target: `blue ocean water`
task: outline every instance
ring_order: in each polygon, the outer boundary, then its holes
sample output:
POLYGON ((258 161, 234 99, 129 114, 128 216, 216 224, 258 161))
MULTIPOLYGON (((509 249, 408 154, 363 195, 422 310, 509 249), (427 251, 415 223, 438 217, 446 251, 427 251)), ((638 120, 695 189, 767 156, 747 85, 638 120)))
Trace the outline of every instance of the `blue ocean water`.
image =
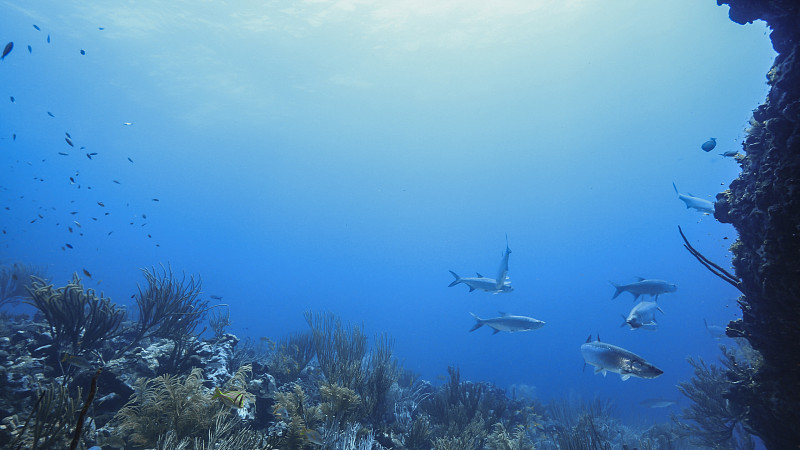
POLYGON ((0 45, 13 40, 14 48, 0 64, 0 263, 20 261, 45 267, 58 285, 84 269, 92 275, 84 283, 129 306, 143 268, 162 264, 203 278, 203 291, 229 305, 233 332, 241 337, 278 337, 307 328, 303 311, 330 311, 373 334, 388 332, 403 366, 437 383, 450 365, 460 367, 463 379, 491 381, 504 388, 527 385, 544 401, 574 395, 615 399, 619 414, 632 420, 663 420, 670 410, 643 409, 642 398, 680 398, 674 385, 691 377, 687 355, 716 361, 719 342, 707 333, 703 321, 720 326, 739 316, 735 289, 706 272, 682 246, 678 224, 702 254, 727 267, 735 230, 684 206, 671 187, 711 200, 738 175, 738 164, 718 153, 739 149, 751 112, 766 96, 765 76, 775 55, 763 23, 739 27, 713 2, 323 2, 52 2, 5 1, 0 6, 0 45), (590 333, 637 353, 665 371, 655 380, 595 376, 584 367, 579 348, 590 333), (659 297, 658 331, 620 329, 621 317, 635 305, 627 292, 613 301, 610 282, 629 283, 638 276, 673 281, 679 290, 659 297), (449 285, 451 269, 463 276, 494 275, 509 236, 511 293, 494 295, 449 285), (547 321, 544 328, 524 333, 467 332, 474 323, 469 312, 493 318, 499 310, 547 321), (717 148, 706 154, 699 145, 716 136, 717 148))

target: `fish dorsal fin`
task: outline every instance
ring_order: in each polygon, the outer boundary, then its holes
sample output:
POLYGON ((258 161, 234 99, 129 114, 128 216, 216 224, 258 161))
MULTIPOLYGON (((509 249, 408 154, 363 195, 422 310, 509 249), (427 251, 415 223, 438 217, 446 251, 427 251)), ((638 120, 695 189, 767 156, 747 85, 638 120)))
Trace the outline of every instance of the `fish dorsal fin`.
POLYGON ((599 331, 597 334, 597 342, 601 342, 600 336, 599 335, 599 331))
POLYGON ((588 343, 591 342, 591 333, 587 338, 588 339, 584 342, 588 343))
POLYGON ((507 312, 499 311, 497 312, 502 316, 508 316, 509 314, 507 312))
POLYGON ((642 281, 646 280, 646 278, 638 276, 636 277, 638 281, 642 281))
POLYGON ((498 329, 494 329, 493 333, 492 333, 493 335, 498 333, 501 331, 498 329))
POLYGON ((483 275, 479 274, 481 273, 476 272, 477 277, 482 278, 484 278, 483 275))

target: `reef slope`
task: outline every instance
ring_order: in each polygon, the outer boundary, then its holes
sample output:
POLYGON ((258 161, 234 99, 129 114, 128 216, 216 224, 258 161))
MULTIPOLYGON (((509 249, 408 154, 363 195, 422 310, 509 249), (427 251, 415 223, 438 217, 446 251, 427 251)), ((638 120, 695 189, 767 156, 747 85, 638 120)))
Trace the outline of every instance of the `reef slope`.
POLYGON ((718 0, 718 5, 730 4, 729 18, 740 25, 764 19, 772 30, 770 37, 778 55, 767 77, 771 88, 766 101, 755 110, 743 147, 746 156, 740 159, 742 172, 726 191, 717 196, 716 217, 719 221, 733 224, 740 236, 732 247, 736 275, 740 278, 742 319, 730 323, 727 332, 730 337, 745 337, 763 357, 763 362, 750 379, 740 381, 728 396, 731 406, 743 414, 747 428, 760 437, 769 448, 794 448, 800 440, 800 366, 796 357, 800 354, 800 206, 800 68, 798 45, 800 34, 800 3, 795 0, 776 1, 762 0, 718 0))

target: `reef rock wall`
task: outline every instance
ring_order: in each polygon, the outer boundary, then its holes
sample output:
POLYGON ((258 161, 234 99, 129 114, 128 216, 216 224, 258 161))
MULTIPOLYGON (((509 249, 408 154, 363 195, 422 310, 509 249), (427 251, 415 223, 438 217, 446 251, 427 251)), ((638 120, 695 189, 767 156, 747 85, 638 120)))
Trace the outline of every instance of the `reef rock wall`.
POLYGON ((730 4, 729 18, 740 25, 764 19, 772 30, 770 37, 778 55, 767 77, 771 88, 766 101, 755 110, 743 147, 746 154, 740 161, 742 172, 726 191, 717 196, 716 217, 719 221, 733 224, 740 236, 732 247, 736 274, 741 280, 740 287, 744 295, 739 301, 744 317, 729 324, 728 336, 746 338, 764 358, 750 380, 740 380, 728 397, 732 407, 742 412, 746 428, 761 438, 769 448, 779 449, 794 448, 800 443, 800 307, 800 51, 798 47, 800 35, 800 0, 717 0, 718 5, 730 4))

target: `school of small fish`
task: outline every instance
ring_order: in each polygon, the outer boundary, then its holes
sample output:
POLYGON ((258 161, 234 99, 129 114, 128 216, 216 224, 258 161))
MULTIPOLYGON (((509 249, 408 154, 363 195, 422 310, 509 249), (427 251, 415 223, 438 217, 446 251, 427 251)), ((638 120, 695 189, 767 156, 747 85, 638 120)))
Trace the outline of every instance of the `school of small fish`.
MULTIPOLYGON (((65 170, 63 181, 68 192, 73 192, 69 203, 47 205, 40 199, 32 198, 26 199, 24 194, 19 196, 19 200, 29 200, 36 205, 35 217, 27 217, 28 226, 38 227, 52 225, 64 231, 66 239, 60 247, 63 252, 79 248, 83 237, 102 232, 108 238, 115 230, 106 228, 115 225, 102 219, 132 209, 131 201, 122 203, 119 199, 120 191, 114 191, 116 185, 122 185, 123 173, 110 179, 108 184, 82 183, 82 174, 91 173, 91 179, 98 180, 97 174, 105 177, 106 163, 124 156, 131 165, 134 161, 130 155, 114 155, 85 149, 91 144, 87 138, 64 131, 64 141, 57 148, 53 142, 53 150, 59 159, 57 165, 65 170), (76 218, 80 218, 85 223, 90 220, 106 227, 105 231, 95 226, 84 228, 76 218), (74 157, 83 155, 92 163, 80 163, 74 157)), ((0 61, 7 62, 13 58, 17 64, 25 64, 27 58, 40 57, 47 52, 38 52, 33 56, 33 44, 27 44, 28 55, 14 51, 14 41, 5 44, 0 61)), ((63 105, 58 108, 38 112, 52 119, 47 127, 58 127, 63 116, 68 116, 69 111, 60 111, 63 105)), ((137 225, 139 230, 147 226, 147 213, 127 212, 130 218, 127 222, 130 226, 137 225)), ((25 108, 33 103, 27 94, 9 95, 9 102, 17 108, 25 108)), ((9 240, 24 238, 13 233, 8 225, 13 222, 9 216, 0 220, 3 237, 9 240)), ((18 135, 15 131, 11 136, 11 143, 25 142, 28 137, 24 132, 18 135)), ((42 27, 33 23, 34 34, 28 37, 34 40, 42 38, 42 27)), ((45 157, 37 161, 24 161, 28 166, 47 165, 51 162, 45 157)), ((20 208, 5 204, 3 210, 15 214, 20 208)), ((60 180, 49 177, 48 182, 60 186, 60 180)), ((86 57, 87 49, 79 47, 77 53, 86 57)), ((142 236, 152 240, 152 233, 143 232, 142 236)), ((47 44, 52 43, 49 32, 44 39, 47 44)), ((45 182, 44 176, 32 178, 38 182, 45 182)), ((91 279, 90 273, 84 268, 84 274, 91 279)), ((130 126, 133 122, 123 122, 122 126, 130 126)), ((151 202, 159 202, 158 198, 152 197, 151 202)), ((0 185, 0 190, 10 190, 0 185)), ((0 141, 0 145, 6 145, 5 141, 0 141)), ((101 32, 105 27, 98 27, 101 32)), ((155 246, 161 247, 156 241, 155 246)))

